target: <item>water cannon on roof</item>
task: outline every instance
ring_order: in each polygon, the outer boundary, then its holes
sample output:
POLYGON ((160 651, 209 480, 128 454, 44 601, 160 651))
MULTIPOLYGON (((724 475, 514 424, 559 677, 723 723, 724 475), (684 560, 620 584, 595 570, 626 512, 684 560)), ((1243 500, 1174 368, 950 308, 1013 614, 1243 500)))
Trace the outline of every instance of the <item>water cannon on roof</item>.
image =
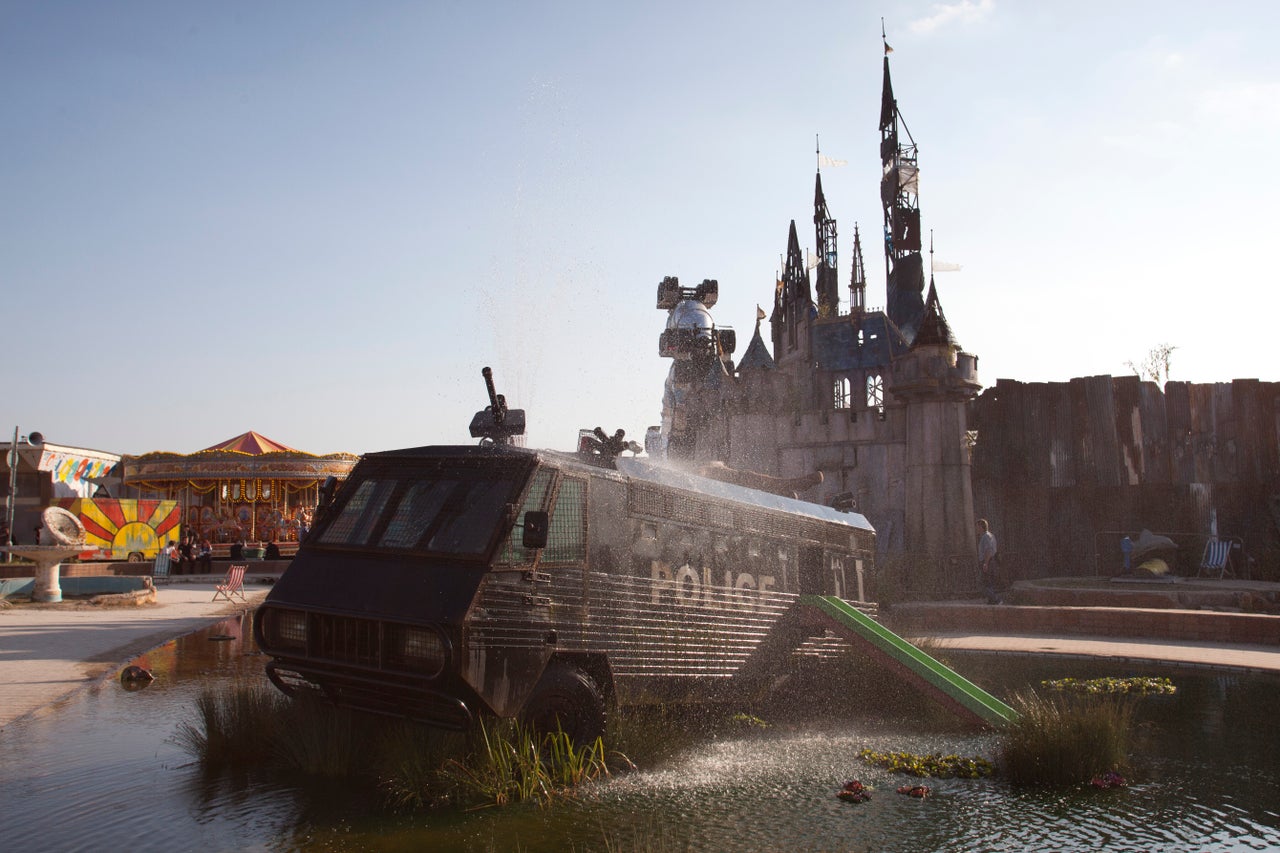
POLYGON ((680 287, 678 277, 666 276, 659 285, 656 308, 669 311, 667 326, 659 338, 659 356, 685 361, 704 356, 725 359, 736 349, 736 335, 732 328, 717 328, 708 309, 714 306, 718 298, 718 280, 705 279, 695 288, 680 287))
POLYGON ((612 436, 607 435, 602 427, 597 426, 592 430, 579 430, 579 436, 578 453, 590 456, 600 456, 607 460, 613 460, 625 451, 630 451, 634 456, 646 450, 634 441, 626 441, 624 429, 617 429, 612 436))
POLYGON ((708 309, 714 307, 718 299, 718 280, 704 279, 700 284, 693 288, 685 288, 680 286, 678 277, 672 276, 666 276, 658 286, 657 303, 658 310, 669 310, 675 307, 682 300, 691 299, 701 303, 708 309))
POLYGON ((486 365, 482 372, 490 402, 489 406, 475 414, 470 425, 470 435, 474 438, 480 438, 484 442, 499 444, 514 444, 514 437, 524 435, 526 424, 525 412, 521 409, 508 409, 504 395, 496 393, 491 368, 486 365))

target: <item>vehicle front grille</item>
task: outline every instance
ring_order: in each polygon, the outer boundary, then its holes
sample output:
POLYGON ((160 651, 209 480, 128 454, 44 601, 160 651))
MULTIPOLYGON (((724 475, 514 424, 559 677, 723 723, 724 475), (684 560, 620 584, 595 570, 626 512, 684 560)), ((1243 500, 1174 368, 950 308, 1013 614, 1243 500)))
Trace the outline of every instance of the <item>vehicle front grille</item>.
POLYGON ((360 619, 313 613, 309 615, 310 650, 313 656, 328 660, 364 667, 380 667, 382 663, 382 623, 376 620, 360 619))

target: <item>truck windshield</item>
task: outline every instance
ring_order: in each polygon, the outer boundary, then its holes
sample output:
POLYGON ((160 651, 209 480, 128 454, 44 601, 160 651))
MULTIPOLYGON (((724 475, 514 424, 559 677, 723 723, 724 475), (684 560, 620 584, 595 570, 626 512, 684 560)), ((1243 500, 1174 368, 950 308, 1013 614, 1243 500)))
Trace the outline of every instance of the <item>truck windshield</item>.
POLYGON ((505 518, 506 504, 515 500, 517 480, 510 472, 435 470, 421 477, 407 477, 403 474, 370 477, 354 485, 346 501, 317 534, 316 543, 322 545, 398 551, 412 551, 459 555, 481 555, 493 540, 505 518))

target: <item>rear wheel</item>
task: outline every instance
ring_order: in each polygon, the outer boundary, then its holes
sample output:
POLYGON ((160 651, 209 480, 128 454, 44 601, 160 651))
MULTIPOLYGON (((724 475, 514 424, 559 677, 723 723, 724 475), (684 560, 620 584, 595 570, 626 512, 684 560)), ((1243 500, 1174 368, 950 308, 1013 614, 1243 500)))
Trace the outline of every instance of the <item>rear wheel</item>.
POLYGON ((520 717, 524 723, 544 732, 564 731, 578 745, 587 745, 603 735, 607 719, 605 700, 597 684, 586 672, 568 664, 556 663, 548 667, 527 701, 520 717))
POLYGON ((130 563, 139 563, 143 562, 143 555, 139 552, 130 552, 126 560, 130 563))

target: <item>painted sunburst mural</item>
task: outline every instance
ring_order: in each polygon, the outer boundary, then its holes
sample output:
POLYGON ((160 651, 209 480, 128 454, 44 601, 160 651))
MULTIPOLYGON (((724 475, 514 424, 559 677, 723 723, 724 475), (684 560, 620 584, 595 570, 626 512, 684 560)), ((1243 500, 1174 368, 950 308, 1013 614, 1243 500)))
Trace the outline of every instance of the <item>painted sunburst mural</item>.
POLYGON ((152 554, 161 543, 179 538, 180 508, 175 500, 97 501, 85 499, 70 501, 66 508, 78 516, 85 529, 85 543, 88 548, 109 551, 121 556, 133 553, 152 554))

